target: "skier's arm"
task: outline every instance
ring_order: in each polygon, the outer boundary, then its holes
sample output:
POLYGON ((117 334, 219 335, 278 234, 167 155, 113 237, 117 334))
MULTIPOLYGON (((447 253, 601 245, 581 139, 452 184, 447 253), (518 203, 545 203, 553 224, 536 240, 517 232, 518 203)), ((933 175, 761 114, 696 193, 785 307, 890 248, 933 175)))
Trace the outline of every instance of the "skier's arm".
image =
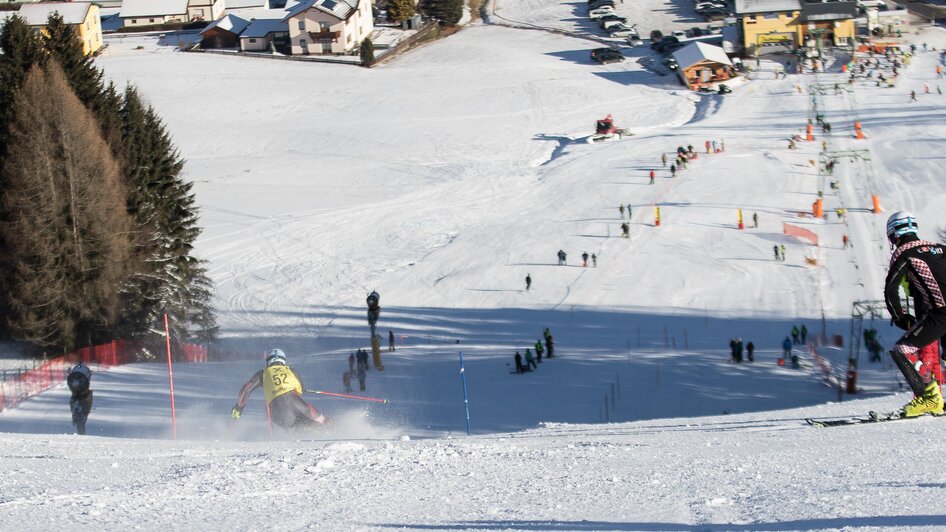
POLYGON ((255 389, 262 386, 262 382, 263 370, 259 370, 243 385, 239 393, 237 403, 233 409, 233 414, 236 419, 242 412, 251 395, 255 389))
POLYGON ((902 255, 891 267, 888 273, 884 290, 885 303, 893 321, 897 326, 904 329, 908 329, 906 321, 911 318, 904 310, 901 304, 900 297, 900 288, 902 280, 905 278, 908 266, 908 260, 902 255))

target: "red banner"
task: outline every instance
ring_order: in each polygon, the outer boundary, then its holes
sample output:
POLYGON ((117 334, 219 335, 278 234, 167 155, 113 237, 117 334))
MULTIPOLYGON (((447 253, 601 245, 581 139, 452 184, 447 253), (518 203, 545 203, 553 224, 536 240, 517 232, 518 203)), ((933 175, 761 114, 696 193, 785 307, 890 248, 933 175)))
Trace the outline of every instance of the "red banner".
POLYGON ((817 235, 813 231, 786 223, 783 222, 783 231, 785 235, 787 235, 809 240, 814 245, 819 245, 819 240, 817 235))

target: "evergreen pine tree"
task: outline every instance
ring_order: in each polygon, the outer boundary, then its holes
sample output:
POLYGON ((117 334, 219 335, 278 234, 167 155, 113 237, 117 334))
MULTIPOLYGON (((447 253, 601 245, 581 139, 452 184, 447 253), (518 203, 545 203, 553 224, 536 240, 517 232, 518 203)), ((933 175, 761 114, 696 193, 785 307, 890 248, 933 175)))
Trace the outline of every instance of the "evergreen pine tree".
POLYGON ((49 55, 57 60, 76 95, 88 108, 97 114, 101 105, 100 100, 104 91, 103 74, 94 64, 92 56, 83 54, 83 46, 80 38, 74 27, 65 23, 62 16, 58 12, 54 12, 48 19, 45 31, 42 38, 44 46, 49 55))
POLYGON ((180 176, 184 164, 160 119, 151 107, 146 107, 134 88, 128 88, 125 93, 122 115, 123 159, 132 192, 129 197, 128 208, 135 221, 137 255, 144 260, 126 288, 125 318, 131 333, 147 332, 161 322, 165 311, 169 316, 175 339, 192 339, 211 340, 217 332, 211 301, 211 283, 202 262, 192 256, 193 243, 200 234, 197 212, 191 183, 183 181, 180 176))
POLYGON ((14 112, 14 95, 22 84, 31 66, 45 63, 45 56, 41 41, 22 17, 14 15, 0 28, 0 158, 6 152, 5 147, 7 135, 6 131, 14 112))
POLYGON ((413 0, 388 0, 386 6, 387 14, 387 18, 389 22, 399 23, 414 16, 415 12, 415 6, 413 0))
POLYGON ((360 57, 363 65, 366 65, 374 61, 375 58, 374 53, 374 48, 373 43, 369 37, 366 37, 362 42, 360 46, 360 57))
POLYGON ((454 26, 461 20, 463 13, 463 0, 422 0, 420 6, 422 11, 426 16, 438 20, 442 26, 454 26))

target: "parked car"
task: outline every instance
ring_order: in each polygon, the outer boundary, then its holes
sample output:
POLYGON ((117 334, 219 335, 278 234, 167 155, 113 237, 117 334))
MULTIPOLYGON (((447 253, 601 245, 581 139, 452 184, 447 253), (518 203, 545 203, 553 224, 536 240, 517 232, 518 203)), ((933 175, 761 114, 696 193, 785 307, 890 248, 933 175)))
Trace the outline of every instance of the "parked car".
POLYGON ((718 93, 721 94, 727 94, 732 92, 731 88, 725 84, 719 84, 718 87, 718 93))
POLYGON ((722 20, 729 16, 729 11, 726 9, 715 8, 711 9, 707 9, 699 13, 708 21, 715 21, 722 20))
POLYGON ((631 46, 639 46, 643 45, 643 41, 636 30, 631 34, 626 37, 627 43, 631 46))
POLYGON ((716 23, 712 23, 707 26, 705 31, 707 35, 718 35, 722 33, 722 24, 716 23))
POLYGON ((589 12, 597 9, 606 8, 610 8, 614 9, 615 7, 614 3, 610 0, 603 0, 592 4, 589 4, 588 8, 589 12))
POLYGON ((610 14, 599 18, 598 21, 599 25, 604 29, 611 23, 617 22, 626 24, 629 20, 625 17, 623 17, 616 14, 610 14))
POLYGON ((687 36, 685 31, 679 30, 675 30, 677 31, 673 31, 671 35, 679 40, 685 39, 687 36))
POLYGON ((666 58, 661 62, 665 67, 671 70, 678 70, 679 66, 675 58, 671 56, 666 58))
POLYGON ((614 8, 610 6, 606 6, 602 7, 598 7, 588 12, 588 17, 594 19, 598 19, 606 15, 614 14, 614 8))
POLYGON ((684 47, 687 46, 687 43, 675 42, 677 43, 668 43, 661 46, 657 49, 658 53, 665 54, 670 54, 675 51, 684 47))
POLYGON ((599 19, 599 18, 609 14, 613 14, 614 12, 613 8, 609 7, 602 7, 590 11, 588 15, 590 19, 599 19))
POLYGON ((706 31, 698 27, 694 27, 689 30, 688 35, 692 37, 698 37, 703 36, 705 32, 706 31))
POLYGON ((655 44, 652 44, 652 48, 659 53, 664 53, 664 49, 668 46, 672 45, 679 44, 679 39, 673 36, 665 36, 660 41, 655 44))
POLYGON ((591 59, 598 62, 598 63, 605 64, 621 62, 625 59, 622 53, 618 50, 611 48, 598 48, 591 51, 591 59))
POLYGON ((611 26, 606 30, 610 37, 624 38, 637 31, 630 27, 623 24, 617 24, 611 26))
POLYGON ((698 13, 704 10, 714 8, 723 9, 727 8, 725 4, 719 2, 709 1, 703 1, 695 4, 695 9, 698 13))

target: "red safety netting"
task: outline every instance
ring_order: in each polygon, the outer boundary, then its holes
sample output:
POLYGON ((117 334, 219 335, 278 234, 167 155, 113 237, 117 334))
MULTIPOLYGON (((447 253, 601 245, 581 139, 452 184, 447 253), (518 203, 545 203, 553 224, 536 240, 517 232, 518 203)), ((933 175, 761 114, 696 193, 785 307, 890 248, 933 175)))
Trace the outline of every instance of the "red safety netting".
POLYGON ((819 240, 817 235, 813 231, 786 223, 783 222, 783 232, 787 235, 809 240, 814 245, 819 245, 819 240))
MULTIPOLYGON (((65 381, 67 374, 77 361, 81 361, 87 365, 110 366, 125 364, 135 361, 140 348, 136 344, 123 340, 115 340, 109 343, 81 348, 67 355, 44 361, 33 369, 5 375, 0 383, 0 412, 5 408, 13 408, 23 401, 65 381)), ((208 350, 206 346, 186 343, 177 345, 174 350, 175 358, 178 362, 193 363, 207 362, 208 350)))

